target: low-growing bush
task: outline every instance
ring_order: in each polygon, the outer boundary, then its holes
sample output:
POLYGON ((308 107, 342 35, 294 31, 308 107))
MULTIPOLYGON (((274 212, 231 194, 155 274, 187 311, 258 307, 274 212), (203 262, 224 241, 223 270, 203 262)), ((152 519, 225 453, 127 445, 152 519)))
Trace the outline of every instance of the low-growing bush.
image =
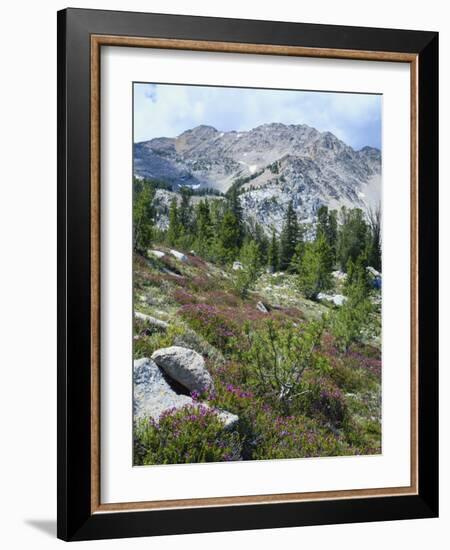
POLYGON ((217 347, 222 351, 228 351, 232 339, 236 337, 240 332, 238 327, 232 318, 226 317, 223 312, 214 306, 205 304, 190 304, 182 307, 180 311, 181 315, 187 322, 191 328, 199 333, 212 345, 217 347))
POLYGON ((276 417, 268 415, 264 418, 260 416, 258 425, 259 436, 258 443, 253 450, 253 459, 275 459, 334 456, 341 456, 352 453, 348 448, 344 438, 337 436, 331 432, 314 424, 309 418, 300 416, 276 417))
POLYGON ((363 390, 368 385, 367 374, 361 369, 348 366, 343 360, 338 360, 335 364, 330 375, 332 379, 338 387, 347 392, 355 392, 363 390))
POLYGON ((315 418, 323 423, 330 423, 337 427, 341 427, 347 419, 348 413, 345 397, 342 392, 330 378, 313 373, 309 373, 303 381, 301 389, 296 399, 296 408, 306 415, 311 418, 315 418))
POLYGON ((345 436, 348 444, 353 451, 353 454, 358 455, 380 454, 382 450, 381 447, 381 424, 378 420, 372 419, 366 419, 360 418, 357 420, 352 420, 347 428, 345 436))
POLYGON ((313 369, 320 368, 321 360, 317 353, 320 342, 322 327, 320 323, 312 322, 299 329, 291 324, 277 325, 270 319, 261 330, 252 330, 248 324, 244 328, 246 340, 243 344, 241 353, 241 362, 246 364, 251 373, 252 382, 258 395, 263 396, 280 409, 283 414, 289 414, 299 394, 302 390, 302 378, 307 368, 313 369))
POLYGON ((340 350, 345 352, 350 348, 351 344, 361 342, 364 338, 364 334, 368 327, 370 322, 370 318, 373 308, 369 298, 359 288, 355 288, 349 292, 348 300, 335 311, 330 320, 331 331, 340 350))
POLYGON ((144 357, 150 357, 155 350, 175 345, 179 337, 183 335, 184 329, 180 326, 171 324, 166 332, 158 332, 156 331, 149 334, 141 333, 135 334, 133 354, 134 359, 138 359, 144 357))
MULTIPOLYGON (((239 416, 239 423, 238 428, 242 444, 242 456, 244 460, 265 459, 295 458, 321 456, 334 456, 353 453, 348 447, 345 434, 337 434, 324 425, 321 418, 311 418, 304 414, 281 415, 276 407, 270 405, 250 391, 231 384, 216 384, 216 391, 209 396, 211 405, 231 411, 239 416)), ((325 401, 324 396, 319 396, 315 404, 319 405, 319 400, 325 401)), ((331 397, 324 405, 333 404, 331 397)), ((331 414, 336 414, 335 408, 331 414)))
POLYGON ((225 430, 222 422, 213 410, 199 404, 185 407, 178 410, 169 410, 162 414, 158 422, 148 419, 139 421, 135 427, 134 436, 134 465, 169 464, 213 462, 239 460, 241 456, 241 442, 238 433, 225 430))

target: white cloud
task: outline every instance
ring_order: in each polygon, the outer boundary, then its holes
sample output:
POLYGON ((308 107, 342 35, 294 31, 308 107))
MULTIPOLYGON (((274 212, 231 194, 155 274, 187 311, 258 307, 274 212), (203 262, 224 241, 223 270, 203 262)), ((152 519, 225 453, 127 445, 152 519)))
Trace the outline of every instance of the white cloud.
POLYGON ((281 122, 287 124, 307 124, 323 131, 330 131, 355 148, 359 148, 365 145, 380 146, 381 136, 381 96, 362 94, 290 91, 175 85, 161 85, 135 84, 135 142, 163 136, 173 137, 192 127, 202 124, 209 124, 221 131, 238 130, 248 130, 264 123, 273 122, 281 122))

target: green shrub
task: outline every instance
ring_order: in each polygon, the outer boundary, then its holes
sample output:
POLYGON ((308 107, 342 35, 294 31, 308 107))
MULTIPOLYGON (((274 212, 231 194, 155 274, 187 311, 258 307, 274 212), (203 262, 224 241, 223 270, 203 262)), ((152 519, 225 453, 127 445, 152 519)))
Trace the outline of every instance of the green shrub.
POLYGON ((280 408, 283 414, 289 414, 293 403, 298 395, 302 390, 302 378, 306 369, 318 367, 320 363, 319 357, 316 352, 320 342, 322 327, 321 323, 311 322, 302 329, 291 324, 277 325, 270 319, 262 330, 252 330, 248 324, 245 327, 246 340, 245 349, 242 353, 242 362, 246 363, 257 394, 261 395, 280 408))
POLYGON ((238 335, 240 331, 235 321, 218 308, 214 306, 206 304, 187 304, 180 309, 180 313, 192 329, 200 334, 212 345, 223 351, 227 351, 231 345, 232 339, 238 335))
POLYGON ((164 412, 156 423, 152 419, 139 421, 135 427, 134 442, 134 465, 169 464, 213 462, 239 460, 241 455, 241 442, 238 433, 225 430, 223 424, 213 410, 199 404, 200 405, 187 406, 179 410, 171 410, 164 412))
POLYGON ((258 419, 257 429, 258 433, 257 443, 253 451, 253 459, 276 459, 309 457, 340 456, 349 453, 344 439, 337 436, 328 430, 322 428, 306 417, 300 415, 285 417, 274 417, 270 415, 261 415, 258 419))
POLYGON ((353 392, 362 391, 368 384, 367 373, 362 369, 349 366, 343 361, 338 361, 334 366, 331 373, 332 380, 342 389, 347 392, 353 392))
POLYGON ((362 342, 364 338, 364 330, 368 328, 373 307, 367 295, 360 286, 352 286, 348 292, 348 299, 339 309, 335 311, 330 320, 331 331, 335 339, 336 344, 342 351, 346 352, 352 343, 362 342))
MULTIPOLYGON (((184 329, 179 326, 171 324, 167 330, 168 331, 162 332, 155 331, 148 334, 142 333, 135 334, 135 338, 133 343, 134 347, 133 353, 134 359, 145 357, 150 357, 154 351, 158 349, 175 345, 178 338, 184 333, 184 329)), ((136 331, 136 324, 135 325, 135 333, 136 331)), ((139 322, 135 320, 135 323, 139 322)))
POLYGON ((314 373, 308 373, 303 381, 302 386, 296 401, 296 408, 306 415, 311 418, 315 418, 323 423, 330 423, 337 427, 341 427, 348 417, 348 411, 345 398, 341 391, 331 379, 314 373))
POLYGON ((297 264, 293 267, 298 270, 298 286, 306 298, 315 300, 320 292, 330 289, 332 285, 331 271, 332 267, 332 251, 324 235, 320 234, 314 242, 306 243, 300 255, 293 261, 297 264))
POLYGON ((381 432, 381 422, 374 419, 370 419, 359 418, 358 420, 354 419, 349 423, 345 434, 347 443, 352 449, 354 454, 366 455, 371 454, 381 454, 381 443, 382 439, 381 432))
POLYGON ((309 457, 316 456, 335 456, 341 454, 349 454, 346 441, 344 436, 333 432, 314 418, 310 418, 303 414, 297 414, 288 416, 280 414, 276 407, 269 406, 262 397, 255 396, 252 392, 233 385, 216 383, 216 391, 209 404, 231 411, 239 416, 238 430, 242 444, 242 459, 247 460, 254 460, 309 457))
POLYGON ((240 258, 243 268, 235 273, 234 278, 234 287, 237 294, 243 298, 247 296, 249 291, 255 284, 261 272, 261 251, 258 243, 254 240, 246 240, 241 249, 240 258))

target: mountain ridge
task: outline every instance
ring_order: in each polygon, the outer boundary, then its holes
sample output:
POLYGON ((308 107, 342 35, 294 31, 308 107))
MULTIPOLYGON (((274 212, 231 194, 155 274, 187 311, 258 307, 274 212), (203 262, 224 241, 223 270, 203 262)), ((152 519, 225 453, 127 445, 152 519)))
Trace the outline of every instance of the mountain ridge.
POLYGON ((134 144, 134 173, 136 177, 161 180, 172 185, 174 192, 186 186, 195 189, 213 188, 225 193, 233 185, 238 186, 244 215, 264 225, 273 225, 278 228, 288 204, 292 201, 300 221, 311 221, 322 204, 334 209, 342 206, 359 207, 365 210, 379 206, 381 191, 381 150, 367 145, 357 151, 328 131, 322 132, 305 124, 285 124, 274 122, 260 125, 248 131, 234 131, 222 132, 210 125, 200 125, 185 131, 173 138, 160 137, 134 144))

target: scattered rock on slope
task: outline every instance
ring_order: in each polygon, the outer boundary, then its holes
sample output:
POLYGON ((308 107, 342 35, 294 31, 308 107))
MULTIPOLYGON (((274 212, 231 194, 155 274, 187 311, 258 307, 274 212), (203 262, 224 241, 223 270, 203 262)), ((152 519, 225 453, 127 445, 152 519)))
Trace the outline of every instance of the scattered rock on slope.
MULTIPOLYGON (((189 396, 177 393, 171 386, 162 371, 152 359, 147 358, 143 358, 134 361, 134 385, 133 408, 134 419, 151 418, 157 422, 162 414, 166 411, 172 409, 180 409, 186 406, 193 406, 198 405, 207 408, 211 408, 206 404, 201 404, 195 401, 189 396)), ((214 409, 219 419, 223 422, 224 428, 229 430, 235 428, 239 420, 238 416, 225 410, 219 409, 214 409)))
POLYGON ((256 305, 256 309, 261 312, 264 313, 269 313, 269 311, 265 304, 261 301, 258 301, 256 305))
POLYGON ((183 253, 173 249, 171 249, 170 252, 177 260, 184 262, 188 262, 188 257, 184 254, 183 253))
POLYGON ((138 311, 135 311, 134 314, 136 319, 138 319, 159 330, 164 331, 168 329, 169 325, 167 322, 158 319, 149 315, 142 313, 138 311))
POLYGON ((163 258, 165 255, 165 253, 161 251, 157 250, 148 250, 148 254, 153 256, 159 259, 163 258))
POLYGON ((317 296, 317 299, 321 301, 326 301, 334 303, 334 305, 338 306, 342 306, 347 300, 347 297, 340 294, 331 295, 324 293, 320 292, 317 296))
POLYGON ((202 356, 195 351, 191 349, 179 346, 171 346, 173 347, 163 348, 158 350, 153 353, 151 358, 166 374, 192 392, 193 391, 203 392, 213 388, 213 382, 211 376, 205 367, 204 360, 202 356))
POLYGON ((172 408, 178 409, 193 403, 192 397, 176 394, 164 377, 162 372, 152 360, 147 358, 134 360, 134 386, 133 411, 135 419, 149 417, 156 421, 158 421, 161 414, 165 411, 172 408))

